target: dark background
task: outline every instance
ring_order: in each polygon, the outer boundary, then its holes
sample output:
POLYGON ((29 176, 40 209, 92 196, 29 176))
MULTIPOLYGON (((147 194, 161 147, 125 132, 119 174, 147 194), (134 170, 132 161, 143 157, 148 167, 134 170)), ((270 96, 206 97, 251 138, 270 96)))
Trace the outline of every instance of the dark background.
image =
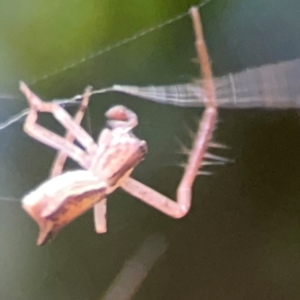
MULTIPOLYGON (((27 137, 22 131, 22 121, 0 132, 0 196, 14 198, 18 201, 0 202, 0 300, 100 299, 124 264, 151 233, 162 233, 169 246, 164 256, 156 263, 133 299, 299 299, 300 287, 300 126, 298 111, 246 110, 225 110, 220 112, 220 122, 214 138, 232 148, 217 153, 236 160, 234 164, 212 168, 213 176, 201 176, 195 181, 192 208, 188 216, 181 220, 172 220, 119 190, 109 197, 108 233, 102 236, 96 235, 93 228, 92 212, 88 213, 65 228, 53 242, 43 247, 36 247, 37 227, 21 208, 20 201, 23 195, 47 178, 55 151, 27 137)), ((0 117, 2 121, 26 106, 26 102, 18 92, 18 79, 30 83, 111 45, 187 10, 195 1, 107 1, 5 1, 0 3, 0 86, 1 102, 0 117), (4 95, 15 95, 19 100, 5 100, 4 95)), ((300 2, 296 0, 281 1, 277 0, 213 0, 201 10, 206 39, 216 76, 238 71, 248 67, 298 58, 300 53, 300 2)), ((198 66, 191 61, 195 56, 192 26, 188 17, 82 63, 72 68, 30 86, 45 99, 69 97, 81 92, 88 83, 96 88, 119 84, 131 84, 142 85, 187 82, 198 76, 198 66)), ((135 133, 148 142, 149 152, 145 161, 137 167, 134 177, 173 198, 183 170, 177 165, 183 161, 177 139, 189 147, 191 141, 188 132, 195 130, 202 111, 161 105, 122 95, 112 94, 94 97, 90 104, 91 133, 95 139, 104 123, 103 113, 113 104, 125 104, 139 115, 140 124, 135 133)), ((42 117, 41 121, 52 129, 61 130, 50 117, 42 117)), ((86 119, 82 125, 90 130, 86 119)), ((69 162, 69 168, 76 166, 69 162)))

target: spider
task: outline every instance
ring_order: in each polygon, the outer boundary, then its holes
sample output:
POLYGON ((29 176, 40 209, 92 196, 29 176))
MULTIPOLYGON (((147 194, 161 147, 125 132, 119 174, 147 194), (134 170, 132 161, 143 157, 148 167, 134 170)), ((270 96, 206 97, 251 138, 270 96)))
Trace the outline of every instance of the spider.
POLYGON ((209 59, 203 37, 199 13, 197 8, 191 8, 190 12, 192 17, 196 39, 195 43, 204 79, 207 98, 206 105, 192 149, 180 183, 177 190, 177 202, 172 200, 130 177, 133 170, 143 159, 147 151, 146 142, 137 138, 131 130, 138 124, 138 119, 135 113, 124 106, 118 105, 113 107, 106 112, 107 122, 106 126, 101 132, 96 143, 92 138, 80 125, 91 94, 91 87, 85 90, 79 110, 73 119, 62 107, 53 102, 45 102, 32 92, 25 83, 20 82, 20 89, 28 101, 29 107, 29 113, 24 124, 24 131, 33 138, 59 151, 53 164, 49 179, 25 196, 22 200, 23 209, 37 222, 40 230, 36 245, 42 245, 52 239, 63 227, 88 210, 93 208, 95 229, 97 233, 103 233, 107 231, 106 222, 106 214, 107 196, 119 187, 128 193, 164 213, 174 218, 181 218, 187 214, 191 205, 192 189, 193 183, 198 173, 207 149, 210 144, 217 116, 217 109, 209 59), (64 138, 37 124, 38 112, 45 112, 50 113, 66 128, 67 132, 64 138), (62 173, 64 162, 68 156, 78 163, 83 169, 62 173), (75 139, 81 144, 82 148, 77 146, 73 143, 75 139))

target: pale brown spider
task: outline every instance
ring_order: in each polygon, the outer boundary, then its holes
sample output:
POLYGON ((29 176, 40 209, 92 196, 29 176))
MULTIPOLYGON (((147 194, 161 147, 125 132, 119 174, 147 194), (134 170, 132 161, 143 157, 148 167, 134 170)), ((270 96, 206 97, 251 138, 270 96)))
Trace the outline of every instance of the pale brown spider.
POLYGON ((24 131, 33 138, 60 151, 53 165, 50 179, 42 184, 23 198, 22 202, 24 210, 38 223, 40 230, 37 244, 41 245, 45 243, 62 228, 89 209, 93 207, 96 233, 106 233, 106 197, 119 187, 135 197, 174 218, 181 218, 187 214, 191 205, 192 187, 210 142, 217 116, 217 112, 213 82, 209 59, 202 33, 200 18, 197 8, 192 8, 190 12, 193 20, 196 39, 196 47, 205 83, 204 88, 207 96, 206 107, 197 132, 193 148, 190 153, 187 165, 182 179, 177 190, 177 202, 170 199, 130 177, 131 172, 144 157, 147 149, 146 142, 137 138, 132 132, 138 121, 135 113, 123 106, 115 106, 106 112, 107 121, 107 128, 103 129, 99 136, 97 144, 79 124, 87 107, 91 91, 89 88, 85 91, 81 105, 74 119, 58 104, 51 102, 44 102, 29 89, 24 83, 20 83, 20 89, 27 99, 30 110, 24 125, 24 131), (68 130, 65 139, 37 124, 38 111, 51 113, 68 130), (61 174, 67 156, 77 162, 84 170, 71 171, 61 174), (81 145, 83 149, 73 143, 75 138, 81 145))

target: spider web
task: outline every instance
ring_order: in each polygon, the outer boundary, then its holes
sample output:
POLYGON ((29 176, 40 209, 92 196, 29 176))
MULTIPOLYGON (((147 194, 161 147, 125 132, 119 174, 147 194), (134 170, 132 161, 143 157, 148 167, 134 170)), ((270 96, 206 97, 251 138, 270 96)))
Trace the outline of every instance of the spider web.
MULTIPOLYGON (((90 61, 119 49, 123 50, 122 49, 129 46, 142 38, 154 33, 154 34, 168 26, 170 26, 177 22, 187 18, 189 15, 189 11, 185 11, 182 13, 180 13, 156 25, 150 27, 121 40, 115 43, 113 43, 103 48, 98 51, 73 62, 65 66, 39 77, 34 79, 30 79, 29 82, 25 82, 31 87, 33 87, 45 81, 50 81, 54 77, 58 77, 59 82, 61 75, 68 78, 70 73, 73 69, 77 69, 86 64, 90 61)), ((24 109, 19 113, 10 117, 7 121, 0 123, 0 130, 1 130, 13 124, 23 118, 27 114, 28 110, 24 109)), ((75 101, 81 99, 82 95, 79 94, 67 99, 56 100, 64 106, 68 105, 72 106, 75 101)), ((98 90, 94 91, 94 94, 100 94, 114 91, 114 88, 112 86, 107 88, 102 88, 98 90)), ((8 94, 4 94, 0 96, 2 100, 17 100, 18 98, 14 96, 8 94)), ((205 0, 194 6, 199 9, 203 7, 212 0, 205 0)), ((133 64, 135 65, 139 65, 144 62, 139 62, 135 61, 133 64)), ((151 51, 155 52, 158 50, 153 48, 151 51)), ((174 31, 173 27, 171 31, 174 31)), ((150 52, 150 56, 152 55, 150 52)))
MULTIPOLYGON (((95 91, 101 94, 98 101, 92 101, 91 105, 84 122, 85 126, 93 136, 97 136, 98 130, 104 123, 99 121, 98 111, 105 111, 104 107, 114 102, 115 94, 106 94, 112 91, 113 84, 123 82, 127 84, 131 82, 139 84, 170 84, 181 81, 189 81, 198 74, 198 68, 196 64, 189 63, 194 56, 193 33, 187 10, 157 24, 102 48, 92 54, 56 70, 30 81, 31 88, 41 95, 48 94, 61 95, 65 94, 74 95, 74 91, 78 91, 78 94, 69 98, 55 100, 66 106, 76 105, 76 101, 81 99, 81 90, 88 84, 98 87, 105 86, 95 91), (133 54, 134 58, 124 58, 123 52, 129 53, 138 46, 138 52, 144 51, 142 55, 133 54), (121 63, 125 65, 122 72, 120 69, 115 74, 116 66, 121 63), (149 50, 149 41, 158 41, 153 48, 149 50), (159 68, 160 64, 167 61, 164 68, 159 68), (163 73, 160 77, 146 74, 152 74, 163 73), (173 52, 174 44, 179 50, 173 52), (182 58, 178 61, 178 52, 182 58), (114 75, 110 74, 110 70, 114 70, 114 75), (150 73, 150 66, 155 66, 150 73), (100 70, 105 70, 105 77, 100 70), (140 72, 145 74, 142 79, 140 72), (65 84, 61 89, 62 80, 65 84), (158 45, 163 41, 163 47, 158 45), (181 33, 185 33, 184 40, 181 33), (117 62, 112 65, 113 60, 117 62), (91 68, 92 63, 95 67, 91 68)), ((169 128, 174 128, 174 121, 182 119, 182 112, 176 108, 170 108, 173 114, 173 122, 164 116, 169 114, 169 109, 163 107, 159 108, 161 115, 157 114, 157 108, 151 105, 149 110, 158 116, 155 120, 147 119, 143 122, 153 130, 155 126, 162 128, 158 122, 162 120, 169 133, 166 146, 171 147, 170 136, 178 135, 186 143, 190 141, 181 137, 186 133, 186 127, 184 130, 176 129, 172 132, 169 128)), ((2 130, 23 119, 27 112, 25 107, 20 113, 11 117, 0 125, 0 130, 2 130)), ((17 107, 26 106, 25 101, 5 100, 8 104, 2 112, 10 114, 17 107), (9 109, 11 104, 13 109, 9 109)), ((118 101, 122 102, 130 100, 136 105, 139 113, 145 104, 135 99, 118 95, 118 101)), ((158 164, 167 161, 166 165, 171 163, 161 151, 157 151, 158 164)), ((10 130, 18 132, 15 136, 24 139, 21 127, 22 123, 18 123, 15 128, 10 130)), ((19 163, 12 162, 7 168, 13 173, 17 170, 19 163)), ((153 148, 159 149, 161 144, 166 144, 159 139, 154 142, 153 148)), ((48 153, 53 151, 44 148, 39 145, 39 151, 48 153)), ((205 6, 209 1, 205 1, 197 5, 198 9, 205 6)), ((44 116, 40 119, 49 120, 50 128, 54 122, 44 116)), ((10 181, 15 182, 18 175, 14 175, 10 181)), ((3 200, 11 201, 11 197, 3 197, 3 200)), ((244 66, 232 66, 238 70, 244 66)), ((223 73, 222 67, 216 72, 223 73)), ((6 131, 0 131, 4 136, 6 131)), ((214 62, 216 62, 215 56, 213 52, 214 62)), ((150 166, 149 173, 153 172, 150 166)), ((49 95, 50 99, 56 98, 49 95)), ((10 151, 15 148, 11 146, 10 151)), ((188 123, 188 128, 192 125, 188 123)), ((54 124, 54 129, 58 127, 54 124)), ((21 163, 25 162, 21 158, 21 163)), ((194 117, 195 121, 198 115, 194 117)))
MULTIPOLYGON (((170 48, 163 52, 159 44, 161 40, 169 36, 170 42, 177 38, 176 33, 178 29, 182 32, 189 31, 188 39, 189 49, 193 48, 193 32, 189 16, 188 10, 185 11, 136 33, 115 43, 113 43, 95 52, 61 68, 29 81, 29 85, 36 92, 48 90, 50 86, 57 86, 56 95, 60 95, 61 83, 62 79, 68 86, 68 82, 72 82, 71 86, 77 85, 75 89, 80 92, 78 86, 85 87, 88 83, 97 86, 103 86, 115 81, 108 72, 110 68, 116 70, 115 66, 108 67, 117 55, 118 60, 122 59, 124 51, 128 56, 128 53, 134 50, 138 44, 145 53, 139 56, 135 55, 135 58, 130 58, 132 64, 126 63, 127 68, 126 72, 130 71, 132 79, 136 80, 140 77, 138 73, 142 70, 149 69, 148 63, 157 59, 164 60, 169 54, 171 64, 176 58, 177 51, 170 55, 172 51, 170 48), (101 81, 96 77, 99 77, 99 70, 106 70, 105 75, 101 75, 101 81), (74 79, 74 74, 78 74, 78 70, 82 71, 81 76, 74 79), (155 45, 151 49, 147 49, 151 43, 151 41, 155 41, 155 45), (98 67, 90 69, 92 63, 98 67)), ((29 160, 21 160, 18 147, 23 148, 29 144, 22 131, 22 120, 27 113, 26 102, 21 98, 12 96, 8 94, 1 99, 6 102, 4 115, 11 114, 12 111, 25 106, 20 113, 12 116, 0 125, 3 143, 10 148, 10 155, 16 157, 12 160, 6 160, 6 166, 2 169, 9 170, 1 177, 6 177, 10 183, 10 187, 6 190, 14 190, 15 197, 3 196, 6 194, 11 195, 11 192, 5 192, 6 188, 2 189, 2 201, 18 201, 24 191, 19 188, 26 180, 18 170, 21 169, 28 169, 29 160)), ((94 111, 101 111, 102 116, 107 105, 113 103, 111 95, 107 95, 105 99, 101 99, 100 109, 91 107, 86 115, 83 126, 93 135, 97 135, 97 131, 103 126, 102 117, 95 117, 94 111)), ((30 141, 31 145, 27 151, 32 151, 37 154, 40 152, 46 156, 54 151, 38 143, 30 141)), ((35 175, 34 173, 38 174, 44 164, 43 159, 39 160, 42 155, 35 161, 35 169, 30 171, 37 184, 40 180, 40 175, 35 175)), ((48 127, 52 128, 56 131, 60 129, 57 123, 52 120, 51 116, 41 116, 40 121, 48 127)), ((71 100, 77 100, 81 98, 81 93, 71 98, 64 100, 57 100, 65 107, 74 105, 71 100)), ((121 81, 128 79, 128 75, 120 72, 121 81)), ((209 2, 208 0, 195 5, 199 8, 204 6, 209 2)), ((188 56, 188 60, 194 56, 194 50, 189 50, 188 56)), ((190 63, 189 74, 193 69, 197 72, 197 67, 190 63)), ((172 126, 169 121, 165 120, 166 129, 172 126)), ((102 88, 99 93, 106 93, 110 89, 102 88)), ((7 154, 7 148, 3 146, 2 155, 7 154)), ((76 109, 76 102, 74 108, 69 108, 70 114, 76 109)), ((178 40, 178 48, 182 47, 180 38, 178 40)), ((177 76, 181 76, 182 70, 178 69, 177 76)), ((64 86, 63 89, 68 91, 68 87, 64 86)), ((158 145, 162 142, 158 140, 156 143, 158 145)), ((159 158, 161 152, 157 150, 159 158)), ((72 94, 74 89, 69 88, 72 94)), ((44 177, 46 180, 46 172, 44 172, 44 177)), ((47 158, 47 166, 50 162, 47 158)), ((2 178, 4 183, 7 179, 2 178)), ((182 63, 181 68, 186 64, 182 63)), ((146 78, 144 82, 146 83, 148 79, 146 78)), ((174 80, 169 78, 165 78, 168 80, 174 80)), ((138 103, 137 107, 142 106, 138 103)), ((163 158, 159 160, 162 162, 163 158)))

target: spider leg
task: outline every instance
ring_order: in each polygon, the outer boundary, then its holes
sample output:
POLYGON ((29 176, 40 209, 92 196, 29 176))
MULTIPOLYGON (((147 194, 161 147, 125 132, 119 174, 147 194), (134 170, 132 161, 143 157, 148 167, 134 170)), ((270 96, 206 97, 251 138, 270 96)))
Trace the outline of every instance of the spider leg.
POLYGON ((90 155, 95 152, 97 147, 93 140, 83 128, 78 125, 64 109, 57 104, 52 102, 44 102, 30 90, 25 83, 21 82, 20 85, 20 89, 27 99, 30 109, 24 124, 24 131, 29 135, 39 141, 53 148, 64 152, 74 160, 80 164, 83 168, 88 169, 90 165, 90 155), (87 149, 87 153, 69 141, 62 137, 37 124, 38 111, 52 113, 57 120, 70 132, 74 135, 79 142, 87 149))
MULTIPOLYGON (((50 173, 50 177, 54 177, 62 173, 64 165, 68 156, 64 151, 60 150, 57 154, 53 162, 50 173)), ((83 97, 79 107, 73 119, 79 126, 84 116, 86 110, 88 106, 89 100, 91 93, 91 87, 87 87, 83 95, 83 97)), ((70 142, 73 143, 76 137, 75 136, 72 132, 68 131, 67 131, 65 136, 64 138, 70 142)))
POLYGON ((107 204, 107 200, 105 199, 103 199, 95 205, 94 206, 93 210, 94 212, 94 221, 95 231, 99 234, 105 233, 107 230, 106 218, 107 204))
POLYGON ((191 8, 190 12, 193 22, 195 34, 195 44, 205 84, 204 89, 206 93, 205 110, 202 118, 199 124, 198 132, 197 132, 193 148, 190 154, 187 165, 185 169, 184 174, 177 190, 177 202, 176 202, 148 187, 132 178, 128 178, 122 185, 122 187, 125 191, 138 198, 142 201, 162 212, 174 218, 181 218, 187 214, 191 205, 192 189, 193 183, 196 177, 207 149, 213 133, 214 127, 217 117, 217 110, 215 96, 215 92, 212 74, 209 58, 203 36, 199 12, 198 12, 197 8, 191 8))

